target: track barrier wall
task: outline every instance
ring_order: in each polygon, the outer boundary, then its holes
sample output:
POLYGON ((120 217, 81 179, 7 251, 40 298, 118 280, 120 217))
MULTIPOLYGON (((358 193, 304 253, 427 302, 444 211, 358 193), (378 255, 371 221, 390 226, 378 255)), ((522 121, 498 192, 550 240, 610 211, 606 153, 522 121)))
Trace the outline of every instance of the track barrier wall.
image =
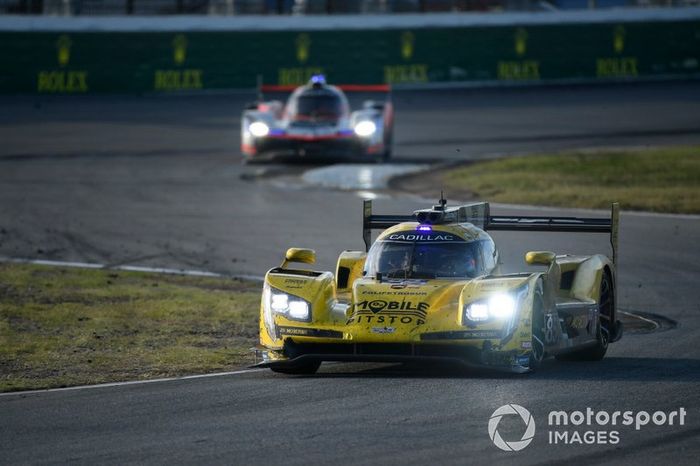
POLYGON ((6 94, 26 94, 137 93, 254 88, 258 74, 268 83, 286 85, 304 83, 314 73, 325 73, 331 83, 390 83, 394 85, 489 84, 575 82, 700 77, 700 19, 657 22, 647 21, 596 23, 502 25, 453 27, 423 27, 380 29, 252 31, 175 31, 152 32, 130 31, 0 31, 0 92, 6 94))

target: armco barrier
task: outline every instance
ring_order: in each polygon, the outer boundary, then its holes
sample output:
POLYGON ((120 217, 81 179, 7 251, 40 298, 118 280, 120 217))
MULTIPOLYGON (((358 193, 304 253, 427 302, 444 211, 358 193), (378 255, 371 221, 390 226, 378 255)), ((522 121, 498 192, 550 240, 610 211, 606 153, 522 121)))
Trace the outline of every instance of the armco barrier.
POLYGON ((305 82, 312 73, 325 72, 331 82, 412 84, 462 82, 473 83, 551 82, 700 76, 700 19, 689 20, 586 23, 435 27, 413 27, 384 29, 232 31, 101 31, 0 32, 0 93, 131 93, 243 88, 254 88, 257 75, 262 75, 267 83, 294 84, 305 82))

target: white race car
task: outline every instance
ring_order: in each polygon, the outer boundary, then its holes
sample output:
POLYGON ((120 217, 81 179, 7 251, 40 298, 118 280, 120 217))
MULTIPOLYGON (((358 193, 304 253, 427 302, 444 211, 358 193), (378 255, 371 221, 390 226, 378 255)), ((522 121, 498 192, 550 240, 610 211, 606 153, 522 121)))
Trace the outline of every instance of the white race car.
POLYGON ((314 75, 307 85, 299 87, 264 85, 260 87, 261 92, 292 92, 285 104, 278 100, 266 101, 262 98, 244 110, 241 121, 241 150, 246 162, 280 157, 326 159, 348 158, 360 161, 385 161, 390 157, 393 131, 393 107, 388 96, 390 89, 388 85, 329 85, 322 75, 314 75), (370 100, 364 102, 362 109, 353 112, 343 91, 372 92, 387 92, 387 99, 381 102, 370 100))

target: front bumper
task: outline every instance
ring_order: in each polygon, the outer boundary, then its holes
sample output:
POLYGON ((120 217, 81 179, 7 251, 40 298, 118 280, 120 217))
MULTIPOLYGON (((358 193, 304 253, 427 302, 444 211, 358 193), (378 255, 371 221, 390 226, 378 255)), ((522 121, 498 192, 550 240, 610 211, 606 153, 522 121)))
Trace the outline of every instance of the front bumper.
POLYGON ((353 137, 333 139, 323 139, 319 140, 282 138, 269 137, 256 140, 253 146, 244 151, 250 160, 261 160, 267 158, 290 158, 323 159, 345 158, 349 159, 373 157, 380 153, 384 149, 379 145, 371 145, 366 141, 353 137))
POLYGON ((451 344, 408 343, 299 343, 286 339, 282 350, 271 350, 263 347, 255 348, 256 360, 262 360, 253 367, 293 367, 307 361, 375 362, 441 361, 458 364, 471 368, 488 368, 518 373, 529 372, 529 355, 518 350, 508 351, 494 350, 488 340, 483 342, 482 346, 451 344))

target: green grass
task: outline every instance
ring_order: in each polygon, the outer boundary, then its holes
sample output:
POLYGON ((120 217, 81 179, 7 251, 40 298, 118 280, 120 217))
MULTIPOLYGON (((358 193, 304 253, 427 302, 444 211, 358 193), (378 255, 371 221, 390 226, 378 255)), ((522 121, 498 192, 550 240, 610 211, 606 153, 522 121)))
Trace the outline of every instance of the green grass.
POLYGON ((611 202, 619 202, 622 209, 674 213, 700 213, 700 147, 675 147, 670 148, 630 151, 603 151, 592 153, 574 152, 525 156, 471 164, 447 172, 442 179, 447 191, 454 197, 468 195, 493 202, 587 208, 608 208, 611 202))
POLYGON ((260 285, 229 278, 209 278, 13 264, 0 264, 0 391, 46 388, 181 375, 225 370, 252 363, 249 349, 257 342, 260 285))

